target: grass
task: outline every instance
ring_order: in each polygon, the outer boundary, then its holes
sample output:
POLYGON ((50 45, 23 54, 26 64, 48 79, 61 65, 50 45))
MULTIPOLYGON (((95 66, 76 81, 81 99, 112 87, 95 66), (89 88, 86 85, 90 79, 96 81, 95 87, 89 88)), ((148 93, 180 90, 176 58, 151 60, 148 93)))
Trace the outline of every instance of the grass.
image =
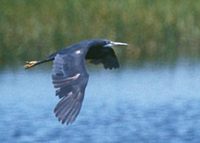
POLYGON ((56 50, 78 41, 85 39, 96 38, 107 38, 113 40, 129 43, 129 47, 125 49, 116 48, 120 56, 131 61, 160 61, 175 62, 180 58, 192 59, 193 60, 199 59, 200 55, 200 1, 190 0, 173 0, 169 1, 151 0, 128 0, 124 1, 118 0, 86 0, 88 1, 80 0, 41 0, 0 0, 0 64, 7 64, 14 61, 21 61, 33 59, 39 59, 48 55, 56 50))

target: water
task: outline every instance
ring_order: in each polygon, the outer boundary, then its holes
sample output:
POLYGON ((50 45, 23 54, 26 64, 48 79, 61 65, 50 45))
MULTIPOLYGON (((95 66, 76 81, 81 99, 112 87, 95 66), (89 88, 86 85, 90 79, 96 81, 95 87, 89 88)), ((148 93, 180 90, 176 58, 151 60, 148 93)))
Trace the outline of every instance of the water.
POLYGON ((57 97, 54 96, 54 91, 50 78, 51 70, 41 69, 42 67, 27 71, 20 69, 16 71, 6 70, 1 70, 0 75, 0 143, 26 143, 30 142, 67 143, 87 143, 85 142, 100 143, 104 142, 115 143, 122 142, 131 143, 135 142, 140 143, 146 142, 151 143, 200 143, 200 90, 199 86, 200 80, 200 65, 191 66, 180 64, 173 68, 165 67, 153 67, 149 66, 137 68, 125 68, 121 70, 106 71, 101 68, 95 70, 89 69, 90 77, 86 92, 82 109, 75 123, 69 126, 61 125, 54 116, 53 109, 58 101, 57 97))

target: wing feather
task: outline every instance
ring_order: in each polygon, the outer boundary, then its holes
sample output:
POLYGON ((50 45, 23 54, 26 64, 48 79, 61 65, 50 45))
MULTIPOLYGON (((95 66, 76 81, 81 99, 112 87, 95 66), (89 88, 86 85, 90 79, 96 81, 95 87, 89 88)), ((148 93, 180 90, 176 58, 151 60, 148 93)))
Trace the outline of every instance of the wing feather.
MULTIPOLYGON (((53 68, 52 79, 53 84, 56 89, 56 95, 61 99, 54 109, 54 112, 56 116, 61 123, 65 123, 68 124, 74 122, 76 118, 80 111, 84 97, 84 94, 88 79, 88 75, 85 69, 84 65, 81 64, 77 66, 77 64, 75 65, 73 61, 75 60, 74 57, 66 54, 57 54, 55 57, 53 64, 53 68)), ((78 58, 83 58, 81 57, 80 57, 78 58)))
POLYGON ((115 68, 119 68, 119 63, 116 55, 114 51, 111 47, 93 47, 89 49, 87 55, 86 54, 86 59, 89 59, 91 63, 95 64, 99 64, 101 63, 103 64, 105 69, 109 68, 110 69, 115 68))

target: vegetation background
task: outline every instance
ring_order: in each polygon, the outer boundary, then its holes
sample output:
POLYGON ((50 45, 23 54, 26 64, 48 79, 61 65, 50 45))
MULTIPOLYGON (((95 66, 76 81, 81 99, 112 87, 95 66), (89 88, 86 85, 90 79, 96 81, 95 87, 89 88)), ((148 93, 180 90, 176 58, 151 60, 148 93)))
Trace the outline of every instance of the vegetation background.
POLYGON ((130 45, 126 48, 116 48, 118 54, 124 63, 129 62, 137 63, 138 62, 158 62, 162 64, 174 64, 181 59, 187 60, 193 63, 199 62, 200 52, 200 1, 196 0, 167 0, 169 1, 160 0, 77 0, 0 0, 0 64, 1 66, 20 63, 26 60, 40 59, 57 50, 66 46, 84 39, 97 38, 105 38, 117 41, 126 42, 130 45))

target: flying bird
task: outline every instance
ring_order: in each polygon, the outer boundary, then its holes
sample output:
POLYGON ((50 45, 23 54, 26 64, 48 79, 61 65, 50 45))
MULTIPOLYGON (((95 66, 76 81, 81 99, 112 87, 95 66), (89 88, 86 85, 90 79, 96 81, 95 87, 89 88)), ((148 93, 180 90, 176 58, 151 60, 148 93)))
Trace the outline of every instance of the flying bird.
POLYGON ((73 123, 78 115, 80 111, 84 97, 85 90, 89 77, 85 65, 85 61, 88 60, 94 64, 103 64, 104 68, 106 69, 119 68, 119 63, 115 53, 112 47, 115 46, 127 46, 127 43, 115 42, 105 39, 94 39, 90 40, 85 40, 60 50, 52 54, 44 60, 38 61, 27 61, 24 67, 27 69, 43 63, 53 61, 52 80, 54 87, 56 90, 56 96, 58 96, 60 100, 54 109, 55 115, 62 124, 66 123, 67 124, 73 123))

